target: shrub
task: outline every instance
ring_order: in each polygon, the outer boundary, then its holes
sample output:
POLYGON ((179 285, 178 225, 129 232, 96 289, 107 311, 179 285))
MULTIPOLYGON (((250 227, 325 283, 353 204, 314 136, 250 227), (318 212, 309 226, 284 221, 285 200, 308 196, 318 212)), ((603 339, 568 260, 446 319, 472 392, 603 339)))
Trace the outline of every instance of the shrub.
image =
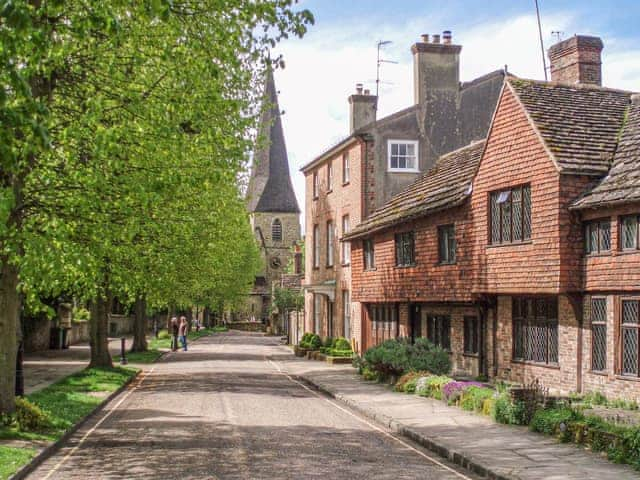
POLYGON ((477 382, 461 381, 451 381, 443 387, 442 392, 442 396, 445 401, 450 404, 455 403, 464 391, 471 386, 475 386, 482 387, 482 384, 477 382))
POLYGON ((160 339, 166 339, 170 338, 169 332, 166 330, 159 330, 157 338, 160 339))
POLYGON ((533 417, 530 425, 530 429, 535 432, 544 433, 548 435, 554 435, 560 432, 560 424, 565 424, 565 431, 567 430, 570 423, 585 418, 580 414, 571 408, 564 406, 556 408, 541 409, 536 412, 533 417))
POLYGON ((346 350, 342 350, 335 348, 329 349, 329 352, 328 352, 330 356, 339 357, 350 357, 354 354, 353 353, 351 349, 346 350))
POLYGON ((406 382, 403 389, 404 393, 408 393, 411 394, 415 393, 417 385, 419 378, 414 378, 406 382))
POLYGON ((367 366, 364 366, 362 370, 362 375, 364 380, 371 381, 380 381, 381 379, 380 375, 378 372, 371 369, 367 366))
POLYGON ((426 371, 411 371, 401 376, 396 383, 395 390, 399 392, 406 392, 405 386, 409 381, 414 381, 414 386, 413 390, 415 391, 415 385, 420 377, 424 377, 431 376, 431 373, 426 371))
POLYGON ((370 368, 378 373, 382 379, 401 375, 409 369, 409 363, 408 346, 406 341, 394 339, 383 341, 380 345, 368 349, 364 354, 364 358, 370 368))
POLYGON ((495 396, 491 396, 493 397, 487 398, 483 401, 482 409, 481 413, 486 416, 491 416, 493 411, 495 407, 495 396))
POLYGON ((423 386, 417 388, 418 395, 422 396, 429 397, 441 400, 442 398, 442 388, 447 384, 453 381, 451 378, 444 376, 433 376, 425 378, 423 386))
POLYGON ((334 343, 335 341, 333 337, 325 337, 322 342, 322 346, 328 348, 332 348, 334 347, 334 343))
POLYGON ((410 369, 420 371, 428 371, 436 375, 445 375, 449 373, 451 369, 451 362, 449 354, 443 349, 435 345, 425 338, 418 338, 413 345, 409 345, 409 365, 410 369))
POLYGON ((51 421, 48 415, 37 405, 22 397, 16 397, 16 409, 15 416, 16 422, 20 430, 25 431, 42 431, 51 427, 51 421))
POLYGON ((484 408, 484 404, 485 400, 492 398, 494 394, 494 390, 489 388, 478 386, 468 386, 462 393, 460 399, 460 405, 462 409, 469 411, 482 412, 484 408))
POLYGON ((351 345, 349 341, 343 337, 339 337, 335 339, 335 344, 333 348, 337 350, 347 350, 351 351, 351 345))
POLYGON ((492 415, 495 421, 499 423, 517 425, 526 425, 526 406, 522 401, 513 402, 510 395, 507 393, 501 393, 495 400, 492 415))
POLYGON ((304 334, 299 344, 300 347, 313 350, 319 350, 323 346, 321 338, 317 334, 311 333, 307 333, 309 334, 304 334))

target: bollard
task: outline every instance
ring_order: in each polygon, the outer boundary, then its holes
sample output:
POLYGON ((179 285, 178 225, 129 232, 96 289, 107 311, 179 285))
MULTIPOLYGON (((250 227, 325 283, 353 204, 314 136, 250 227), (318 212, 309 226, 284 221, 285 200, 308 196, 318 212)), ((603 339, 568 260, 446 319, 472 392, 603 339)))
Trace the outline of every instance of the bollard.
POLYGON ((121 353, 120 364, 122 365, 126 365, 128 362, 126 358, 125 345, 126 340, 123 336, 121 339, 121 353))

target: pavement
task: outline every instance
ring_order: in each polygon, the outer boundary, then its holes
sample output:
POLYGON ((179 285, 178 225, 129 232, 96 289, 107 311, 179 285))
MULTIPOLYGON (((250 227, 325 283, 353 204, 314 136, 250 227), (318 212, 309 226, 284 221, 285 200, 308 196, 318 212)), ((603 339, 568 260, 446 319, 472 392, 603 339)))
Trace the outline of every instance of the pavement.
POLYGON ((571 444, 560 444, 553 438, 530 432, 527 428, 496 424, 491 419, 448 406, 441 401, 393 392, 390 387, 362 380, 351 366, 331 366, 326 363, 287 357, 283 357, 277 361, 281 369, 311 384, 364 416, 388 427, 393 431, 409 437, 453 462, 463 465, 488 478, 526 480, 543 479, 572 480, 639 479, 640 473, 627 466, 613 464, 599 455, 571 444))
MULTIPOLYGON (((60 379, 86 368, 90 359, 90 348, 88 343, 80 343, 63 350, 48 350, 40 352, 25 354, 23 361, 25 389, 26 394, 42 389, 60 379)), ((110 351, 115 365, 120 359, 121 338, 110 338, 109 343, 110 351)), ((126 350, 130 350, 132 338, 126 338, 126 350)))
POLYGON ((283 368, 294 367, 292 353, 278 344, 278 339, 261 335, 232 332, 203 338, 191 344, 189 352, 170 353, 164 356, 127 389, 108 404, 102 412, 89 420, 52 456, 26 478, 33 480, 116 479, 292 479, 310 478, 335 479, 461 479, 474 480, 478 478, 416 444, 365 418, 343 404, 316 391, 286 372, 283 368))

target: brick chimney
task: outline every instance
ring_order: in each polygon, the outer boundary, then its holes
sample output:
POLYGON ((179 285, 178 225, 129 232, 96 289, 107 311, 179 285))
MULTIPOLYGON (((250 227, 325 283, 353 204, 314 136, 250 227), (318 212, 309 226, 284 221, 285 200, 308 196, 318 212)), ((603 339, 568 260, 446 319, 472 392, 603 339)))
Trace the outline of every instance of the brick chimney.
POLYGON ((451 31, 443 31, 442 37, 438 34, 434 34, 431 42, 428 34, 423 34, 421 40, 411 47, 414 59, 414 104, 423 104, 431 93, 450 91, 459 91, 459 56, 462 46, 452 44, 452 38, 451 31))
POLYGON ((603 42, 599 37, 579 35, 575 35, 550 47, 548 51, 550 60, 551 76, 552 81, 570 84, 588 84, 602 86, 601 60, 601 52, 603 48, 603 42))
POLYGON ((363 84, 356 84, 356 93, 349 96, 350 112, 350 133, 352 133, 363 126, 376 120, 377 96, 371 95, 369 90, 363 90, 363 84))

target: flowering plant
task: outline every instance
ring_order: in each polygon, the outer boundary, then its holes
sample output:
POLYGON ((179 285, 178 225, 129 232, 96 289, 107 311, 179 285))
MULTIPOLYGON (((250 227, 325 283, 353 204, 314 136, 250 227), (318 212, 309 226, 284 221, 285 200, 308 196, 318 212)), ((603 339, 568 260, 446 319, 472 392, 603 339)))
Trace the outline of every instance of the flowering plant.
POLYGON ((443 399, 448 403, 452 403, 456 401, 463 392, 470 387, 474 386, 477 387, 483 387, 483 384, 473 381, 452 381, 443 386, 442 391, 443 395, 443 399))

